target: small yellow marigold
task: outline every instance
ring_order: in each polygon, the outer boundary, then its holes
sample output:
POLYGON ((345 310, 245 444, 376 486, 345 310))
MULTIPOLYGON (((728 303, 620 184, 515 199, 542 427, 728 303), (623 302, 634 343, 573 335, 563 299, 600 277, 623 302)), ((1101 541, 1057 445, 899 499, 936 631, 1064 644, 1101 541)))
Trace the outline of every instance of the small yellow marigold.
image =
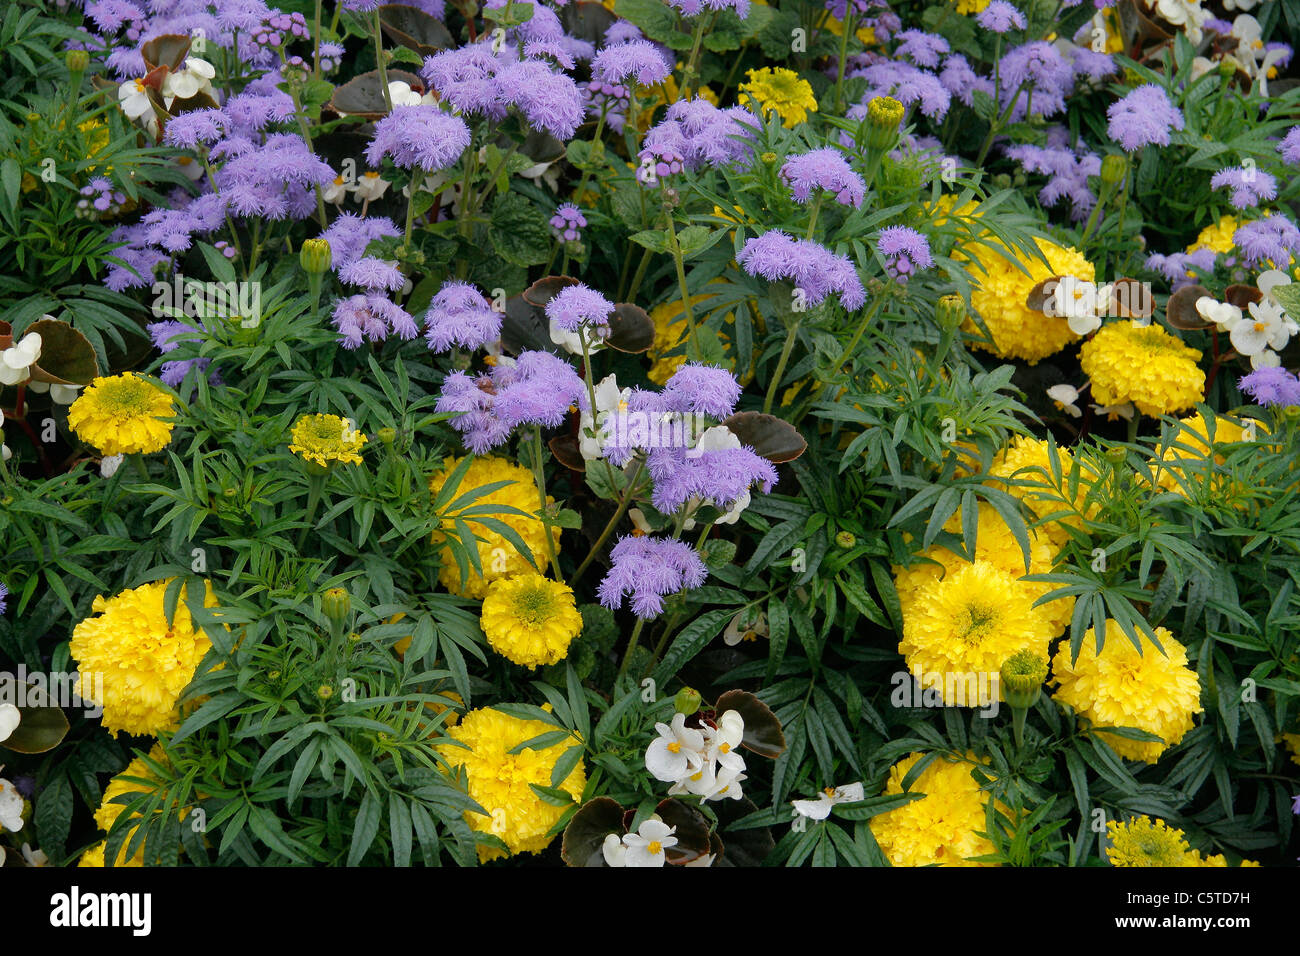
POLYGON ((361 464, 362 460, 359 452, 368 439, 356 429, 350 420, 332 414, 308 414, 299 417, 293 426, 289 450, 307 461, 324 468, 346 463, 361 464))
POLYGON ((1169 827, 1164 821, 1143 815, 1125 822, 1111 821, 1107 822, 1107 837, 1106 856, 1111 865, 1117 867, 1177 867, 1194 866, 1192 852, 1181 830, 1169 827))
POLYGON ((976 14, 982 12, 989 4, 992 0, 957 0, 957 12, 964 15, 976 14))
POLYGON ((812 86, 795 71, 784 68, 765 67, 760 69, 747 71, 750 81, 740 85, 738 100, 741 105, 749 105, 751 99, 756 102, 764 115, 774 110, 781 119, 784 127, 790 129, 806 120, 808 112, 817 112, 818 106, 812 86))
POLYGON ((1300 733, 1282 733, 1282 738, 1290 752, 1292 761, 1300 766, 1300 733))
POLYGON ((68 423, 79 438, 96 448, 105 456, 159 451, 169 443, 174 424, 161 420, 175 414, 174 400, 165 391, 132 371, 115 376, 95 378, 68 410, 68 423))
POLYGON ((945 706, 976 706, 969 675, 996 674, 1007 657, 1025 648, 1046 657, 1053 629, 1042 613, 1031 606, 1035 598, 1012 575, 985 561, 976 561, 920 587, 908 605, 899 652, 905 656, 909 670, 945 676, 942 690, 945 706), (954 674, 963 678, 954 684, 945 678, 954 674))
MULTIPOLYGON (((473 829, 498 836, 509 848, 510 854, 541 852, 553 839, 546 835, 563 814, 563 808, 542 801, 529 784, 551 787, 551 773, 557 760, 575 741, 564 741, 546 748, 529 748, 513 754, 507 752, 520 743, 556 729, 543 721, 519 719, 488 707, 472 711, 446 733, 471 749, 446 744, 436 749, 452 767, 464 767, 468 778, 468 795, 487 811, 487 816, 468 810, 464 817, 473 829)), ((581 760, 558 787, 579 800, 587 780, 581 760)), ((479 859, 484 862, 507 855, 497 848, 480 846, 479 859)))
POLYGON ((1185 249, 1188 254, 1204 249, 1209 249, 1218 254, 1227 254, 1235 248, 1233 236, 1240 224, 1236 217, 1229 215, 1224 215, 1217 222, 1206 227, 1200 232, 1196 240, 1185 249))
MULTIPOLYGON (((177 702, 211 644, 202 630, 194 627, 184 599, 177 601, 173 622, 168 623, 163 602, 168 583, 166 579, 126 590, 109 600, 97 595, 91 607, 95 615, 76 624, 68 649, 79 665, 78 695, 103 706, 102 724, 113 734, 153 735, 177 726, 177 702), (96 699, 97 684, 86 679, 87 675, 102 675, 103 701, 96 699)), ((218 602, 209 583, 204 605, 213 606, 218 602)))
MULTIPOLYGON (((1206 420, 1201 415, 1196 414, 1179 419, 1180 428, 1171 434, 1160 450, 1160 458, 1152 460, 1158 487, 1185 496, 1188 484, 1194 488, 1208 480, 1210 488, 1219 500, 1229 500, 1235 502, 1250 489, 1238 487, 1239 483, 1228 481, 1223 474, 1206 474, 1207 466, 1213 471, 1226 463, 1225 455, 1215 451, 1210 465, 1211 448, 1250 440, 1245 426, 1222 415, 1215 415, 1214 435, 1211 443, 1206 420)), ((1254 426, 1257 438, 1267 432, 1266 425, 1255 421, 1254 426)))
MULTIPOLYGON (((989 854, 995 851, 991 841, 978 833, 985 831, 988 794, 973 777, 971 764, 981 762, 968 753, 968 762, 939 757, 933 760, 913 783, 910 792, 924 793, 925 797, 871 818, 869 826, 881 850, 894 866, 985 866, 990 864, 970 862, 970 858, 989 854)), ((923 754, 914 753, 892 766, 885 795, 903 794, 902 781, 923 754)))
POLYGON ((1103 651, 1097 656, 1094 629, 1086 631, 1077 661, 1072 664, 1070 642, 1063 642, 1053 662, 1054 699, 1070 706, 1094 727, 1132 727, 1159 736, 1162 741, 1137 741, 1100 730, 1096 731, 1119 756, 1154 764, 1167 748, 1177 744, 1194 725, 1192 715, 1202 712, 1199 676, 1188 665, 1186 648, 1163 626, 1154 629, 1164 654, 1139 632, 1143 646, 1141 655, 1115 621, 1107 619, 1103 651))
POLYGON ((1083 518, 1096 512, 1097 505, 1086 501, 1088 493, 1097 476, 1090 468, 1076 461, 1069 451, 1056 446, 1054 457, 1051 446, 1045 441, 1025 436, 1017 436, 995 456, 988 472, 991 482, 1021 500, 1040 519, 1058 516, 1041 526, 1055 545, 1062 546, 1070 539, 1066 527, 1083 529, 1083 518), (1077 483, 1071 497, 1071 477, 1077 467, 1079 473, 1077 483))
POLYGON ((1080 350, 1080 364, 1083 372, 1090 379, 1093 399, 1102 406, 1115 406, 1130 402, 1143 414, 1158 416, 1186 410, 1204 399, 1205 374, 1198 365, 1202 352, 1189 347, 1157 324, 1142 325, 1126 320, 1104 325, 1080 350))
MULTIPOLYGON (((545 526, 541 520, 532 516, 540 507, 538 488, 530 471, 501 457, 481 456, 474 459, 456 490, 456 498, 481 486, 503 481, 511 483, 472 500, 471 506, 498 505, 511 506, 527 513, 528 517, 506 513, 491 515, 514 530, 539 562, 546 561, 545 526)), ((534 569, 527 560, 505 536, 471 518, 464 518, 465 522, 478 538, 478 554, 483 573, 478 575, 471 564, 467 581, 462 589, 459 568, 448 545, 441 548, 439 580, 450 593, 477 599, 484 598, 491 581, 534 569)), ((442 471, 434 475, 430 483, 432 494, 437 495, 461 459, 447 458, 442 471)), ((561 533, 558 527, 552 527, 553 542, 558 554, 561 533)), ((443 527, 452 531, 454 515, 448 515, 443 527)), ((436 531, 433 540, 435 545, 443 541, 443 531, 436 531)))
POLYGON ((571 641, 581 632, 583 620, 576 608, 572 588, 533 572, 525 572, 508 578, 498 579, 490 584, 482 605, 480 623, 489 643, 498 653, 517 664, 531 668, 558 662, 566 656, 571 641))
MULTIPOLYGON (((1035 285, 1049 277, 1066 275, 1090 282, 1095 278, 1094 266, 1078 251, 1040 238, 1036 243, 1051 267, 1035 257, 1030 257, 999 243, 971 243, 962 252, 974 260, 967 271, 978 286, 971 294, 971 303, 990 333, 993 342, 976 341, 971 344, 1003 358, 1022 358, 1031 365, 1059 351, 1078 337, 1072 332, 1066 319, 1029 308, 1025 302, 1035 285)), ((968 319, 963 328, 971 334, 979 334, 974 322, 968 319)))
MULTIPOLYGON (((155 780, 154 774, 142 758, 136 756, 123 771, 114 777, 105 788, 100 806, 93 815, 98 827, 107 834, 127 806, 114 800, 124 795, 135 795, 152 792, 148 786, 126 778, 131 777, 146 780, 155 780)), ((115 866, 140 867, 145 866, 143 841, 136 849, 130 858, 126 858, 126 852, 134 833, 133 827, 121 845, 115 866)), ((80 858, 78 867, 105 867, 106 839, 90 848, 80 858)), ((158 764, 167 764, 167 759, 160 744, 155 743, 149 753, 149 758, 158 764)), ((131 818, 138 818, 140 814, 136 813, 131 818)))

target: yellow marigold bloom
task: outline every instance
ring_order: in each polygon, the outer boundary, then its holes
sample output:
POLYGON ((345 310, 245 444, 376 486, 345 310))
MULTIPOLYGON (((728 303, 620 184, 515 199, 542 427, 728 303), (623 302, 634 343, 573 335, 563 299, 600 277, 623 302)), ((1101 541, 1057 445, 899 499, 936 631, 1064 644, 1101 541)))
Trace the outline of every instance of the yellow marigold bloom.
POLYGON ((498 653, 517 664, 531 668, 558 662, 566 656, 570 643, 581 632, 583 621, 576 608, 572 589, 563 583, 546 578, 534 572, 525 572, 508 578, 495 580, 489 586, 482 605, 480 623, 489 643, 498 653))
MULTIPOLYGON (((1003 358, 1022 358, 1032 365, 1057 352, 1078 338, 1070 329, 1066 319, 1028 308, 1026 299, 1036 284, 1052 276, 1071 276, 1090 282, 1095 278, 1094 266, 1075 249, 1061 246, 1044 239, 1037 239, 1038 247, 1050 264, 1050 268, 1037 258, 1027 256, 995 241, 992 246, 973 242, 962 253, 974 260, 967 271, 978 286, 972 293, 971 303, 990 333, 992 344, 977 340, 971 344, 1003 358)), ((963 327, 970 333, 979 334, 975 323, 969 318, 963 327)))
MULTIPOLYGON (((546 561, 545 526, 540 519, 532 516, 540 507, 538 488, 530 471, 501 457, 483 456, 474 459, 456 490, 455 498, 481 486, 503 481, 511 483, 470 501, 470 506, 499 505, 510 506, 526 512, 528 517, 506 513, 490 515, 514 530, 539 562, 546 561)), ((462 589, 460 578, 460 569, 447 544, 441 548, 439 580, 450 593, 477 599, 484 598, 492 581, 535 569, 505 536, 469 517, 463 520, 480 540, 477 544, 482 576, 470 565, 468 579, 462 589)), ((434 475, 430 483, 431 492, 436 496, 461 459, 447 457, 442 471, 434 475)), ((558 553, 561 530, 557 527, 552 527, 553 543, 558 553)), ((452 531, 454 514, 449 514, 443 524, 444 529, 452 531)), ((435 545, 444 539, 444 531, 436 531, 432 540, 435 545)), ((548 504, 554 500, 548 495, 548 504)))
MULTIPOLYGON (((1185 496, 1184 484, 1195 486, 1207 481, 1206 469, 1224 465, 1226 456, 1216 451, 1213 455, 1213 465, 1209 464, 1211 448, 1249 440, 1245 426, 1222 415, 1216 415, 1213 442, 1209 438, 1206 420, 1198 414, 1179 419, 1180 429, 1171 435, 1161 451, 1161 458, 1153 461, 1158 487, 1185 496)), ((1222 500, 1236 500, 1246 489, 1218 474, 1208 476, 1211 490, 1222 500)), ((1257 436, 1268 432, 1263 422, 1255 422, 1254 426, 1257 436)))
MULTIPOLYGON (((464 767, 468 778, 468 795, 487 811, 487 816, 468 810, 464 817, 472 828, 497 836, 507 844, 510 854, 541 852, 551 841, 546 832, 557 823, 564 809, 541 800, 529 784, 551 787, 551 773, 557 760, 575 741, 563 741, 549 747, 508 753, 516 745, 557 728, 542 721, 519 719, 489 707, 473 710, 447 733, 471 749, 446 744, 436 749, 452 767, 464 767)), ((581 760, 558 787, 579 800, 586 782, 585 770, 581 760)), ((478 852, 482 862, 508 855, 496 848, 481 846, 478 852)))
POLYGON ((1202 352, 1189 347, 1157 324, 1142 325, 1126 320, 1104 325, 1080 350, 1080 363, 1083 373, 1090 378, 1094 401, 1104 406, 1121 405, 1129 401, 1143 414, 1158 416, 1189 409, 1204 398, 1205 374, 1198 365, 1202 352))
POLYGON ((957 12, 966 15, 974 14, 982 12, 989 4, 992 0, 957 0, 957 12))
POLYGON ((1200 232, 1197 238, 1186 250, 1188 254, 1204 249, 1209 249, 1218 254, 1227 254, 1235 248, 1233 236, 1240 224, 1236 217, 1229 215, 1224 215, 1217 222, 1206 227, 1200 232))
POLYGON ((751 81, 740 85, 738 100, 741 105, 749 105, 752 98, 765 116, 769 111, 775 111, 781 119, 784 127, 790 129, 806 120, 808 112, 817 112, 818 105, 811 85, 791 69, 765 67, 761 69, 746 71, 751 81))
POLYGON ((1046 441, 1019 435, 994 457, 988 474, 995 484, 1021 500, 1040 519, 1068 512, 1042 526, 1051 541, 1059 547, 1070 539, 1066 527, 1082 528, 1082 516, 1096 512, 1096 503, 1085 507, 1087 494, 1096 476, 1087 466, 1081 468, 1073 500, 1070 495, 1070 477, 1077 464, 1069 451, 1058 446, 1055 453, 1060 476, 1059 482, 1055 477, 1050 447, 1046 441))
POLYGON ((355 428, 350 420, 332 414, 307 414, 299 417, 293 426, 289 451, 322 468, 329 468, 337 464, 361 464, 360 448, 369 440, 355 428))
POLYGON ((1282 738, 1291 753, 1293 762, 1300 766, 1300 733, 1282 733, 1282 738))
MULTIPOLYGON (((655 340, 647 354, 653 364, 647 374, 650 380, 661 387, 685 361, 684 353, 672 355, 665 354, 684 344, 688 334, 685 312, 678 296, 667 302, 663 303, 648 311, 655 328, 655 340)), ((708 302, 717 296, 716 292, 705 291, 692 296, 690 300, 693 316, 698 326, 706 318, 708 302)), ((724 326, 734 323, 734 313, 729 313, 724 319, 724 326)), ((724 343, 729 341, 728 335, 720 329, 718 336, 724 343)), ((734 364, 731 359, 727 359, 727 367, 734 371, 734 364)), ((710 285, 722 282, 713 279, 710 285)), ((741 374, 741 382, 745 382, 745 376, 741 374)), ((737 213, 741 215, 741 210, 736 206, 737 213)))
MULTIPOLYGON (((113 778, 105 788, 100 807, 93 813, 97 826, 107 834, 127 806, 114 800, 124 795, 135 795, 152 792, 152 788, 125 778, 132 777, 154 781, 154 774, 142 758, 136 756, 124 770, 113 778)), ((143 867, 145 863, 143 841, 130 858, 126 858, 126 851, 134 833, 134 827, 122 844, 115 866, 143 867)), ((82 867, 105 867, 106 839, 85 851, 77 864, 82 867)), ((155 743, 149 754, 150 759, 162 765, 168 762, 160 744, 155 743)), ((140 817, 137 812, 132 818, 140 817)))
POLYGON ((1176 745, 1194 725, 1192 715, 1201 712, 1199 676, 1188 665, 1185 647, 1163 626, 1154 629, 1166 657, 1139 631, 1143 647, 1141 655, 1114 620, 1106 620, 1106 637, 1101 655, 1097 655, 1094 632, 1091 628, 1085 634, 1077 661, 1072 664, 1069 642, 1063 642, 1053 662, 1054 699, 1069 705, 1095 727, 1133 727, 1163 738, 1161 742, 1133 740, 1102 731, 1096 731, 1116 753, 1125 758, 1154 763, 1169 746, 1176 745))
POLYGON ((1034 598, 1012 575, 985 561, 976 561, 920 587, 909 604, 898 652, 905 656, 909 670, 920 670, 923 674, 958 675, 964 678, 954 683, 944 679, 942 691, 945 706, 976 706, 971 690, 978 675, 996 673, 1008 656, 1024 648, 1046 657, 1052 634, 1051 626, 1040 611, 1032 607, 1034 598))
MULTIPOLYGON (((83 677, 78 681, 77 695, 103 706, 102 725, 113 734, 153 735, 174 728, 178 722, 177 702, 211 644, 204 632, 193 625, 184 599, 177 601, 173 622, 167 620, 164 603, 167 579, 123 591, 109 600, 97 595, 92 604, 94 615, 76 625, 68 648, 78 662, 81 675, 102 675, 103 700, 96 699, 97 686, 83 677)), ((206 585, 205 607, 218 603, 210 584, 206 585)))
MULTIPOLYGON (((992 506, 982 502, 978 505, 977 536, 974 558, 992 565, 1020 580, 1024 575, 1051 573, 1059 549, 1044 532, 1033 528, 1028 529, 1030 548, 1030 565, 1026 572, 1023 550, 1003 519, 992 506)), ((936 544, 918 554, 916 558, 934 560, 938 565, 919 560, 908 568, 894 567, 895 583, 904 615, 908 614, 922 587, 970 565, 968 561, 942 545, 936 544)), ((1054 600, 1037 608, 1049 625, 1051 636, 1059 636, 1070 622, 1074 604, 1073 596, 1054 600)), ((1031 603, 1058 586, 1054 584, 1018 581, 1018 589, 1029 596, 1031 603)), ((960 508, 945 525, 944 530, 959 536, 962 532, 962 515, 960 508)))
MULTIPOLYGON (((969 862, 970 858, 989 854, 995 851, 991 841, 977 833, 985 831, 988 795, 973 778, 971 763, 953 760, 940 756, 932 761, 913 783, 910 792, 925 793, 925 797, 871 818, 869 826, 881 850, 894 866, 985 866, 990 864, 969 862)), ((885 795, 903 794, 902 781, 923 754, 913 753, 892 766, 885 795)), ((978 762, 973 754, 967 754, 969 762, 978 762)))
POLYGON ((152 453, 162 449, 169 443, 173 427, 172 423, 161 420, 176 413, 173 399, 165 391, 132 371, 115 376, 95 378, 68 410, 68 423, 77 436, 107 456, 134 453, 152 453))
POLYGON ((1192 852, 1181 830, 1169 827, 1164 821, 1143 815, 1126 822, 1108 821, 1106 856, 1111 865, 1117 867, 1177 867, 1194 866, 1192 852))
POLYGON ((950 219, 965 220, 977 218, 974 213, 978 207, 978 203, 974 201, 968 201, 958 208, 957 203, 958 197, 956 193, 944 193, 934 204, 923 203, 923 207, 931 218, 933 225, 937 227, 944 225, 950 219))

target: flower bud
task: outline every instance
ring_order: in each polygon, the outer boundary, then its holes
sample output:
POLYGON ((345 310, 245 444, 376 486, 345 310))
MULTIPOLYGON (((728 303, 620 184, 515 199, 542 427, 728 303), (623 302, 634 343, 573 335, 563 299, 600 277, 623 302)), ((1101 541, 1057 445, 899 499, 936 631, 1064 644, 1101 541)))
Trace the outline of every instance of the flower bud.
POLYGON ((329 271, 331 264, 331 249, 328 241, 322 238, 304 239, 300 251, 300 262, 302 267, 307 273, 318 275, 329 271))
POLYGON ((904 116, 904 107, 896 98, 885 96, 872 97, 868 104, 868 122, 867 145, 873 149, 884 151, 892 147, 898 136, 899 128, 904 116))
POLYGON ((953 332, 960 328, 967 318, 967 312, 965 303, 961 296, 954 294, 946 294, 938 299, 936 316, 939 324, 944 331, 953 332))
POLYGON ((83 50, 69 50, 65 56, 65 63, 70 73, 75 74, 84 73, 89 65, 89 55, 87 51, 83 50))
POLYGON ((337 587, 326 590, 322 596, 322 609, 327 618, 333 623, 341 625, 350 613, 351 606, 349 593, 344 588, 337 587))
POLYGON ((333 695, 333 689, 331 685, 327 684, 322 684, 317 689, 316 693, 319 699, 324 700, 330 699, 333 695))
POLYGON ((1128 170, 1129 164, 1127 157, 1120 154, 1109 154, 1102 159, 1100 174, 1102 182, 1110 186, 1118 185, 1123 179, 1128 170))
POLYGON ((685 715, 689 716, 697 712, 702 702, 702 698, 699 692, 689 687, 681 688, 675 698, 674 703, 676 711, 685 715))
POLYGON ((1218 62, 1218 72, 1221 77, 1228 79, 1234 76, 1237 71, 1236 63, 1228 58, 1224 58, 1218 62))
POLYGON ((384 427, 378 430, 377 435, 381 443, 386 446, 390 446, 394 443, 396 436, 396 430, 391 427, 384 427))
POLYGON ((1295 422, 1300 419, 1300 406, 1292 405, 1284 407, 1281 411, 1283 419, 1290 422, 1295 422))
POLYGON ((837 533, 835 537, 836 544, 841 548, 846 550, 854 547, 856 543, 856 537, 849 531, 842 530, 837 533))
POLYGON ((1107 461, 1115 465, 1123 465, 1127 460, 1128 454, 1128 450, 1122 447, 1117 446, 1106 450, 1104 454, 1107 461))
POLYGON ((1003 697, 1012 708, 1026 709, 1034 705, 1041 695, 1042 685, 1048 674, 1048 664, 1046 659, 1028 650, 1022 650, 1015 653, 1004 662, 1000 670, 1000 680, 1003 697))

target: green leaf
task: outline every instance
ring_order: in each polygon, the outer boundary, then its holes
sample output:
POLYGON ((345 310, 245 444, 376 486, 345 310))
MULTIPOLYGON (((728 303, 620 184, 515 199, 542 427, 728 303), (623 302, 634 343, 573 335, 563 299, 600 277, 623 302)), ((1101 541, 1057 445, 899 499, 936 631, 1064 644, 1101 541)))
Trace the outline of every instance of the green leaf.
POLYGON ((526 267, 544 264, 549 258, 552 240, 549 224, 549 217, 540 207, 516 192, 498 193, 493 209, 489 231, 492 247, 501 258, 512 265, 526 267))
POLYGON ((669 246, 669 240, 666 230, 654 229, 656 230, 647 230, 635 233, 629 237, 634 242, 654 252, 667 253, 669 246))
POLYGON ((730 609, 725 608, 707 612, 694 620, 675 637, 655 672, 655 680, 661 684, 665 683, 693 658, 714 638, 720 633, 735 612, 730 609))

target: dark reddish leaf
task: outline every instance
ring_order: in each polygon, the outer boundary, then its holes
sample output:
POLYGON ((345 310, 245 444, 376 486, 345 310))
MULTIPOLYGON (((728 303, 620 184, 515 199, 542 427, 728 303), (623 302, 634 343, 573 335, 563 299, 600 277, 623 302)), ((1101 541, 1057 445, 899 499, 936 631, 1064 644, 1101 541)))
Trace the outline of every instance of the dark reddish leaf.
POLYGON ((603 847, 606 836, 611 833, 622 834, 624 830, 623 821, 624 809, 615 801, 606 797, 598 797, 582 806, 571 819, 563 832, 561 855, 566 864, 573 867, 596 867, 605 866, 603 847))
POLYGON ((711 804, 719 821, 717 830, 725 834, 725 841, 720 841, 719 855, 712 865, 716 867, 758 867, 776 846, 770 829, 766 827, 748 827, 743 829, 731 828, 733 823, 758 811, 758 807, 746 797, 739 800, 724 800, 711 804))
POLYGON ((45 690, 25 682, 24 704, 18 707, 20 714, 20 724, 0 746, 24 754, 44 753, 53 749, 64 739, 69 729, 69 723, 62 710, 51 702, 45 690))
POLYGON ((561 22, 570 36, 601 46, 606 32, 617 17, 601 3, 582 0, 582 2, 566 4, 559 12, 561 22))
POLYGON ((554 437, 547 444, 557 460, 567 468, 574 471, 585 472, 585 462, 580 452, 578 437, 567 434, 554 437))
POLYGON ((1113 282, 1109 305, 1109 314, 1127 318, 1148 318, 1155 313, 1155 301, 1149 285, 1131 278, 1120 278, 1113 282))
MULTIPOLYGON (((335 112, 375 119, 385 116, 387 112, 378 70, 360 74, 334 90, 330 105, 335 112)), ((403 71, 390 69, 386 71, 389 82, 401 80, 417 90, 424 90, 424 83, 419 77, 403 71)))
POLYGON ((1031 289, 1026 298, 1026 307, 1034 311, 1045 311, 1054 294, 1057 285, 1064 276, 1051 276, 1039 282, 1031 289))
POLYGON ((671 797, 662 801, 656 808, 656 813, 665 824, 675 828, 676 845, 665 849, 665 855, 668 863, 679 865, 691 862, 709 852, 711 843, 709 822, 698 809, 683 801, 671 797))
POLYGON ((1211 327, 1213 323, 1206 321, 1197 310, 1195 304, 1199 298, 1210 296, 1210 291, 1199 285, 1189 285, 1180 289, 1171 295, 1166 306, 1166 316, 1170 325, 1179 330, 1198 330, 1211 327))
POLYGON ((1262 294, 1255 286, 1239 284, 1234 284, 1227 287, 1224 300, 1246 312, 1250 304, 1257 303, 1264 299, 1262 294))
POLYGON ((169 34, 153 38, 141 46, 141 53, 148 70, 152 72, 161 67, 169 68, 173 72, 180 71, 191 50, 191 40, 190 36, 169 34))
POLYGON ((42 341, 40 359, 30 369, 32 380, 53 384, 72 385, 88 385, 99 373, 94 349, 84 335, 67 323, 53 319, 41 319, 31 324, 26 331, 40 333, 42 341))
POLYGON ((520 295, 507 300, 505 314, 503 318, 501 336, 503 347, 514 354, 527 350, 557 351, 557 346, 550 340, 549 325, 541 309, 532 305, 520 295))
POLYGON ((791 461, 799 457, 807 449, 807 443, 793 426, 783 420, 767 414, 749 411, 734 414, 721 423, 738 437, 743 444, 751 446, 756 453, 777 464, 791 461))
POLYGON ((729 710, 737 710, 744 722, 743 746, 755 753, 772 758, 779 756, 785 749, 786 745, 780 722, 769 708, 753 694, 733 689, 723 694, 714 706, 719 716, 729 710))
POLYGON ((653 344, 655 332, 654 325, 648 314, 640 307, 627 303, 618 303, 610 319, 610 333, 605 343, 617 351, 634 354, 647 352, 653 344))
POLYGON ((567 287, 580 284, 578 279, 567 276, 547 276, 536 281, 523 292, 523 298, 529 303, 539 308, 544 308, 556 294, 567 287))

